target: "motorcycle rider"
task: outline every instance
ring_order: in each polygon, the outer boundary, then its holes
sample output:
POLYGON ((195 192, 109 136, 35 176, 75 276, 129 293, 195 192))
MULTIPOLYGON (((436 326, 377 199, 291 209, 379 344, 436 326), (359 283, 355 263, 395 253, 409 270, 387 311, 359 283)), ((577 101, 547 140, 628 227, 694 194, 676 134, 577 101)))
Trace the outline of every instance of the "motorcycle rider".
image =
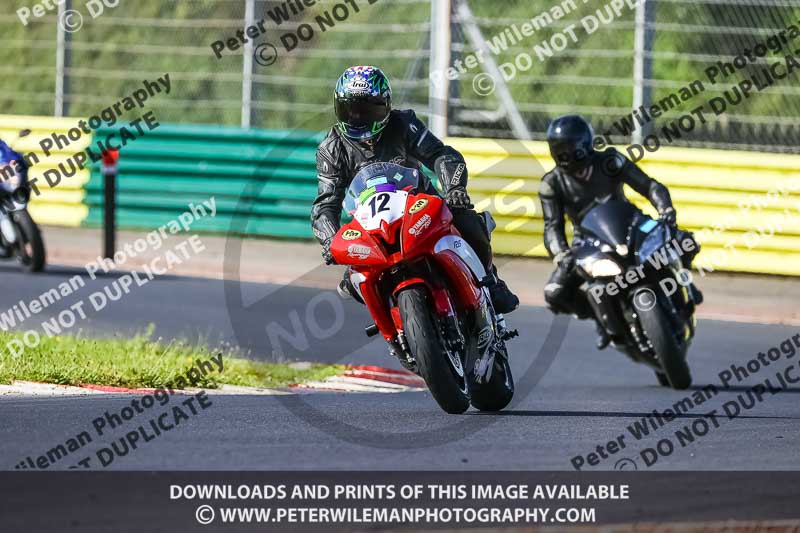
POLYGON ((10 165, 18 172, 24 183, 27 179, 27 173, 28 167, 22 155, 11 148, 7 143, 0 139, 0 170, 0 180, 7 180, 9 177, 9 171, 4 168, 10 165))
MULTIPOLYGON (((19 178, 19 183, 24 185, 17 186, 11 193, 5 186, 0 186, 0 206, 4 209, 7 207, 5 202, 10 199, 27 202, 30 195, 30 186, 27 179, 28 171, 28 166, 23 156, 8 145, 7 143, 0 139, 0 184, 7 182, 15 173, 19 178)), ((7 252, 0 251, 0 256, 7 256, 7 252)))
MULTIPOLYGON (((668 189, 641 170, 638 166, 612 147, 600 152, 594 150, 592 128, 581 116, 566 115, 555 119, 548 127, 547 138, 551 155, 557 166, 542 178, 539 191, 544 220, 544 244, 556 267, 545 287, 544 294, 548 307, 555 313, 575 314, 580 318, 590 318, 594 316, 586 295, 579 288, 583 282, 575 269, 574 253, 566 238, 564 215, 568 216, 575 229, 583 217, 597 202, 604 202, 610 199, 628 201, 623 192, 623 185, 627 184, 651 203, 656 209, 661 219, 672 225, 676 226, 676 214, 668 189)), ((604 329, 598 325, 598 349, 604 349, 610 341, 604 329)), ((689 290, 696 305, 702 303, 702 293, 692 284, 689 290)), ((684 268, 691 268, 691 261, 700 247, 696 245, 694 253, 683 255, 684 268)), ((576 228, 572 246, 578 245, 582 237, 576 228)))
MULTIPOLYGON (((334 104, 337 121, 317 149, 318 194, 313 204, 311 218, 314 233, 323 248, 322 254, 326 264, 335 264, 330 248, 332 239, 340 227, 343 200, 349 184, 358 171, 371 163, 386 162, 420 170, 421 181, 420 190, 430 195, 439 195, 431 181, 420 169, 421 164, 434 171, 444 191, 444 198, 453 215, 453 224, 477 254, 489 273, 486 280, 495 310, 499 313, 509 313, 518 307, 519 300, 498 277, 493 262, 488 230, 484 218, 475 212, 466 189, 468 174, 463 156, 432 134, 411 110, 393 110, 391 104, 391 90, 389 80, 380 69, 372 66, 352 66, 339 77, 334 94, 334 104)), ((346 272, 339 286, 340 293, 361 301, 346 272)))

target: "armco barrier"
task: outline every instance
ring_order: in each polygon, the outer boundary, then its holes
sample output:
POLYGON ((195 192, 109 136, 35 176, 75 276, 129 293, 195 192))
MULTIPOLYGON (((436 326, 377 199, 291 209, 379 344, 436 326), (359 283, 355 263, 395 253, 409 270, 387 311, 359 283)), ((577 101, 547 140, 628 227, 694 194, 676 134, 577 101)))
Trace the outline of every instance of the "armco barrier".
MULTIPOLYGON (((266 130, 248 130, 226 127, 164 124, 120 150, 117 184, 117 217, 119 228, 153 228, 165 223, 184 210, 191 201, 196 204, 214 195, 217 207, 217 216, 199 221, 196 228, 202 231, 226 232, 231 226, 232 217, 247 216, 246 234, 288 238, 312 238, 309 220, 310 205, 316 195, 315 164, 315 150, 322 136, 316 133, 266 130), (249 213, 237 213, 236 208, 241 200, 253 206, 249 213)), ((99 168, 94 166, 85 201, 90 208, 85 224, 95 226, 102 223, 103 183, 99 168)), ((102 137, 114 130, 100 129, 95 135, 102 137)))
MULTIPOLYGON (((217 198, 218 216, 198 222, 197 229, 226 233, 234 216, 247 217, 246 234, 272 237, 312 239, 308 215, 316 190, 314 154, 321 135, 309 132, 250 130, 226 127, 164 124, 121 149, 118 183, 118 223, 121 228, 154 228, 177 216, 191 202, 197 203, 213 195, 217 198), (241 198, 252 200, 251 213, 236 213, 236 207, 241 198)), ((695 264, 710 270, 800 275, 800 198, 800 156, 724 151, 666 148, 648 154, 641 164, 644 170, 670 187, 681 225, 697 232, 704 249, 695 264), (753 231, 773 225, 774 236, 755 239, 753 231), (742 209, 748 203, 761 208, 742 209)), ((491 210, 499 224, 492 242, 498 254, 545 256, 541 243, 542 221, 537 193, 542 170, 553 166, 545 143, 453 138, 447 141, 465 154, 471 175, 470 192, 478 208, 491 210)), ((102 178, 97 164, 89 172, 80 172, 32 201, 32 211, 37 221, 48 224, 98 226, 102 221, 102 178)), ((19 151, 37 153, 42 161, 30 172, 33 177, 89 144, 84 140, 46 159, 38 149, 38 138, 74 126, 78 119, 0 116, 0 137, 11 140, 20 128, 32 128, 35 134, 14 144, 19 151)), ((627 195, 643 209, 652 211, 646 200, 629 190, 627 195)), ((100 130, 94 135, 103 136, 114 130, 100 130)))

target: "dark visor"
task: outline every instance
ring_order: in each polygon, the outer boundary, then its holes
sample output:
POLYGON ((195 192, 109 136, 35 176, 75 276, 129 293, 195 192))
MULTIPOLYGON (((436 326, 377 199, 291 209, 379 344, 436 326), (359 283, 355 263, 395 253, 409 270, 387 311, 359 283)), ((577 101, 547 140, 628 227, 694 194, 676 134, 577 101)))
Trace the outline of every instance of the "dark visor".
POLYGON ((357 128, 362 128, 371 127, 376 122, 382 122, 387 116, 389 112, 389 107, 386 101, 373 101, 360 99, 338 99, 335 104, 337 117, 343 122, 349 126, 357 128))

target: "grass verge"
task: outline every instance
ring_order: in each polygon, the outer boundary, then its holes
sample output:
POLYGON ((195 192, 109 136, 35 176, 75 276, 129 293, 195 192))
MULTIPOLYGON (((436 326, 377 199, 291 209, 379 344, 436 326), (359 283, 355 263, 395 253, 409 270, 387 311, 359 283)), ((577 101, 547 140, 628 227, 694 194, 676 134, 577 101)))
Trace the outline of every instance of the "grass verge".
MULTIPOLYGON (((151 340, 152 329, 147 333, 129 338, 93 339, 79 336, 43 336, 36 347, 25 347, 20 356, 14 357, 7 348, 8 343, 16 340, 22 343, 22 334, 15 332, 0 332, 0 383, 9 383, 15 380, 26 380, 69 385, 94 384, 136 388, 155 388, 164 387, 182 377, 198 362, 216 358, 221 351, 202 346, 194 346, 182 341, 165 342, 151 340)), ((216 388, 221 384, 261 387, 282 387, 306 381, 323 379, 341 373, 345 367, 337 365, 292 365, 288 363, 266 363, 236 357, 227 349, 223 354, 223 371, 219 373, 217 365, 197 381, 197 386, 203 388, 216 388)))

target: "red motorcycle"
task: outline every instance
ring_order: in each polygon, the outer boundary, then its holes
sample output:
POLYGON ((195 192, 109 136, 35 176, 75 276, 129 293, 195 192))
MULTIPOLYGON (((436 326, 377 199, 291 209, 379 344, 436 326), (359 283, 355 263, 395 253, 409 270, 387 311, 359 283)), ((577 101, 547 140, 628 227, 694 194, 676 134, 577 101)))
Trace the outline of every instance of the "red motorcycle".
POLYGON ((419 192, 419 171, 388 163, 375 163, 363 169, 353 178, 343 205, 353 220, 340 228, 332 242, 332 253, 338 263, 349 266, 350 280, 363 299, 375 323, 365 329, 369 337, 381 333, 404 367, 422 376, 439 407, 449 413, 464 413, 471 403, 478 410, 497 411, 507 406, 513 397, 514 387, 505 341, 518 334, 507 329, 502 315, 494 312, 486 284, 490 278, 473 250, 452 225, 452 214, 440 197, 419 192))

